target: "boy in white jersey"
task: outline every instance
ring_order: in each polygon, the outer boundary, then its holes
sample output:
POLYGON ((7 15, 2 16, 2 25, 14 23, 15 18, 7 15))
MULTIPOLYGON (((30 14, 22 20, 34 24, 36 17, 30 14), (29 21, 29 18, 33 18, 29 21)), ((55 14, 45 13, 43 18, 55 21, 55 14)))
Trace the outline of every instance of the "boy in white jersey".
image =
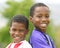
POLYGON ((21 15, 17 15, 13 17, 10 24, 10 34, 13 40, 13 42, 9 44, 6 48, 32 48, 30 44, 25 40, 25 37, 28 31, 28 28, 29 24, 28 20, 25 16, 21 15))

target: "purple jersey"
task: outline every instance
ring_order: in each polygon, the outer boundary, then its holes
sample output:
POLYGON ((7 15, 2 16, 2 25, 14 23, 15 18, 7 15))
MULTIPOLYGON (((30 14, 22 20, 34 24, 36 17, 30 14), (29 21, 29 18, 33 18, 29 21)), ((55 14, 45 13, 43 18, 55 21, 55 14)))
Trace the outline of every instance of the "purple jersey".
POLYGON ((49 36, 42 32, 36 29, 34 29, 31 35, 30 39, 30 43, 32 46, 32 48, 55 48, 55 46, 53 42, 49 36))

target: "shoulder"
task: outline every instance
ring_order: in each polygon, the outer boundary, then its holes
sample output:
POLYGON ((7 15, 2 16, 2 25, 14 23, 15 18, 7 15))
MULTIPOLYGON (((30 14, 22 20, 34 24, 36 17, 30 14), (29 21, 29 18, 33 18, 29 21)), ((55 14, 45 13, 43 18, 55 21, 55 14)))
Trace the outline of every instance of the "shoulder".
POLYGON ((42 39, 44 37, 42 33, 36 30, 33 30, 30 38, 34 39, 32 38, 38 39, 42 39))
POLYGON ((24 44, 26 45, 30 45, 28 41, 24 40, 24 44))
POLYGON ((35 43, 40 42, 41 44, 41 42, 45 43, 46 42, 46 38, 44 37, 43 33, 36 30, 37 31, 33 31, 30 38, 30 43, 34 42, 35 43))
POLYGON ((32 48, 28 41, 24 40, 23 42, 23 46, 26 48, 32 48))

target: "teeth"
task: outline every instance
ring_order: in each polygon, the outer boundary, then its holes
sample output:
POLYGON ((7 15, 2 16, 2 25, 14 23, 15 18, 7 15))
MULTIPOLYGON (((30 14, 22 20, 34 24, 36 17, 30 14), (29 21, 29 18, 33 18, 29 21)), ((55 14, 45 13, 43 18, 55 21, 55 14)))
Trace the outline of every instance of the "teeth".
POLYGON ((13 38, 21 38, 17 36, 16 36, 13 38))
POLYGON ((14 37, 17 38, 15 37, 20 37, 15 35, 14 37))
POLYGON ((41 24, 41 26, 48 26, 45 24, 41 24))

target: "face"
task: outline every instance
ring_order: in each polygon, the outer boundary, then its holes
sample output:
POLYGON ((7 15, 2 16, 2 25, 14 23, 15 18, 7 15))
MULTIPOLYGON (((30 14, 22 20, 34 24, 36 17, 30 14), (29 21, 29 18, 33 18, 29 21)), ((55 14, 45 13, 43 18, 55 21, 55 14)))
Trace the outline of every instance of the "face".
POLYGON ((30 17, 31 22, 33 23, 35 27, 43 32, 45 32, 48 24, 49 24, 49 12, 50 14, 48 7, 42 6, 38 7, 36 7, 34 11, 33 17, 30 17))
POLYGON ((24 40, 25 36, 27 32, 27 30, 25 26, 25 24, 16 22, 12 22, 12 26, 10 28, 10 34, 13 39, 15 43, 17 43, 23 40, 24 40))

